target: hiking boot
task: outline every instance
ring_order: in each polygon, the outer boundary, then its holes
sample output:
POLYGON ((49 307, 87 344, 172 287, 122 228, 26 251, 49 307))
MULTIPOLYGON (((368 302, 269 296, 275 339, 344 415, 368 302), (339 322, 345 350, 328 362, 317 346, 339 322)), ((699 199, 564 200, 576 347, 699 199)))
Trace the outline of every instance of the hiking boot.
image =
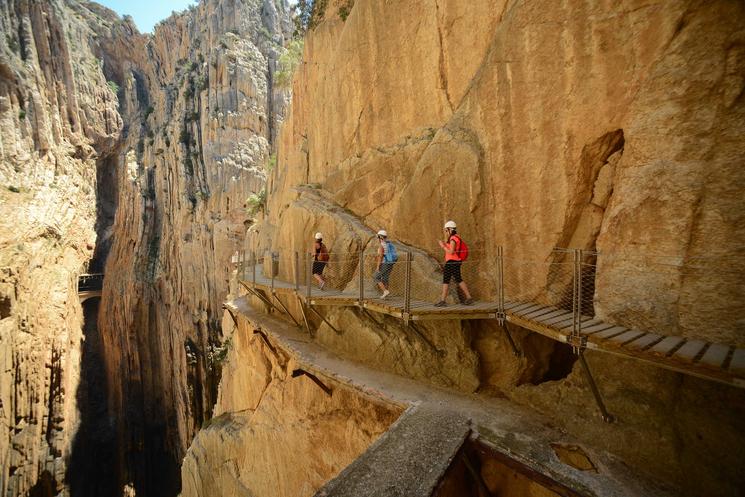
POLYGON ((463 301, 462 304, 465 305, 469 306, 474 304, 474 302, 472 298, 468 298, 463 301))
POLYGON ((445 307, 447 304, 445 300, 442 300, 434 304, 435 307, 445 307))
POLYGON ((384 290, 380 297, 381 299, 385 299, 390 293, 389 290, 384 290))

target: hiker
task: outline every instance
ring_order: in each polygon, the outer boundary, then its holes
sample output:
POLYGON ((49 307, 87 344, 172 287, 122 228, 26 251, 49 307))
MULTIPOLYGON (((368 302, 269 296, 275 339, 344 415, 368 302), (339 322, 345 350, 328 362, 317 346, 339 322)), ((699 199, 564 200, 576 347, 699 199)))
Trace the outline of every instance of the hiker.
POLYGON ((387 231, 381 230, 376 233, 380 244, 377 251, 377 261, 376 270, 374 274, 374 279, 382 292, 380 298, 385 299, 390 293, 388 286, 391 272, 398 259, 397 253, 394 244, 387 240, 387 231))
POLYGON ((322 275, 326 265, 329 260, 329 253, 323 241, 322 233, 318 232, 315 235, 314 252, 314 256, 312 268, 312 273, 318 284, 320 291, 324 289, 326 282, 322 275))
POLYGON ((459 296, 463 305, 473 305, 473 300, 466 284, 462 279, 461 272, 461 267, 463 262, 467 256, 467 247, 458 234, 456 228, 456 223, 452 220, 445 223, 444 230, 447 238, 447 242, 437 241, 445 253, 445 263, 443 273, 443 280, 441 300, 434 305, 438 307, 443 307, 447 305, 446 300, 449 287, 450 281, 454 279, 464 297, 459 296))

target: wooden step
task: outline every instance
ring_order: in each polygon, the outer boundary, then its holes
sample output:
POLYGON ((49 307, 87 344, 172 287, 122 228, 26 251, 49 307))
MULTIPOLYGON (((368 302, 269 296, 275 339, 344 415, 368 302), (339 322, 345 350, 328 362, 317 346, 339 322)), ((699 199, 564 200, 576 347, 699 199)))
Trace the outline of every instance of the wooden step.
POLYGON ((662 339, 662 336, 654 333, 646 333, 648 334, 639 337, 633 341, 625 345, 626 349, 634 351, 638 350, 642 350, 646 348, 652 344, 662 339))
POLYGON ((706 342, 699 340, 689 340, 673 354, 672 357, 678 360, 682 360, 686 362, 694 362, 695 357, 699 354, 706 344, 706 342))
POLYGON ((709 347, 700 360, 699 363, 704 365, 713 367, 718 369, 722 367, 730 351, 731 347, 715 343, 709 347))
POLYGON ((649 350, 652 353, 659 355, 666 356, 672 352, 678 345, 684 341, 684 338, 677 336, 670 336, 662 340, 649 350))

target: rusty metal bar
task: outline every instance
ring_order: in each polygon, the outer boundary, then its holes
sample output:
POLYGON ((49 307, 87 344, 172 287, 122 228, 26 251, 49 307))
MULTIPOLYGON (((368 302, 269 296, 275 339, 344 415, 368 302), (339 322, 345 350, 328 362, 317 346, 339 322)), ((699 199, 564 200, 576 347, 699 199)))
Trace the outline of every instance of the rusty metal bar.
MULTIPOLYGON (((274 252, 270 252, 270 261, 269 268, 271 276, 271 282, 270 284, 271 292, 274 293, 275 278, 274 269, 274 252)), ((266 262, 263 267, 266 268, 266 262)))
POLYGON ((326 393, 327 395, 332 396, 332 389, 326 385, 322 382, 313 374, 302 369, 296 369, 292 371, 291 376, 294 378, 303 375, 307 376, 310 379, 326 393))
POLYGON ((408 324, 410 318, 411 306, 411 297, 412 263, 412 255, 411 251, 406 251, 405 266, 405 278, 404 301, 403 317, 405 324, 408 324))
POLYGON ((363 308, 364 292, 364 249, 360 250, 359 267, 359 300, 358 305, 363 308))
POLYGON ((614 416, 609 413, 608 412, 603 401, 598 388, 595 382, 588 365, 584 356, 584 351, 580 349, 578 353, 579 360, 585 375, 601 414, 601 418, 607 423, 611 423, 615 420, 614 416))
POLYGON ((274 298, 280 305, 284 311, 292 320, 295 324, 296 326, 300 327, 300 325, 296 319, 295 319, 287 308, 284 304, 275 293, 271 293, 274 298))
POLYGON ((303 302, 301 296, 297 295, 298 304, 300 307, 302 316, 307 330, 311 338, 315 337, 314 336, 313 332, 309 323, 306 312, 305 311, 305 306, 303 302))
POLYGON ((311 305, 308 305, 309 309, 325 323, 338 335, 341 335, 341 332, 335 327, 311 305))
POLYGON ((251 251, 251 259, 252 278, 253 288, 255 288, 256 284, 256 270, 257 260, 255 251, 251 251))

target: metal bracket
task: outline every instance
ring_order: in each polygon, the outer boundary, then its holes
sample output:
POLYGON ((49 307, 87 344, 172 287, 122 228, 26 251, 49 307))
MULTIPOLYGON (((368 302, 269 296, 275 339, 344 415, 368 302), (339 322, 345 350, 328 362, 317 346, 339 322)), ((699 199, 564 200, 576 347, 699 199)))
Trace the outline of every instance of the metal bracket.
POLYGON ((327 395, 332 396, 332 389, 326 385, 322 382, 314 375, 302 369, 296 369, 292 371, 291 376, 295 378, 302 375, 306 376, 319 386, 327 395))
POLYGON ((595 382, 584 356, 584 352, 580 349, 578 356, 581 365, 594 397, 597 405, 600 411, 602 420, 607 423, 611 423, 615 421, 615 417, 608 412, 603 401, 598 388, 595 382))
POLYGON ((338 335, 339 335, 343 334, 336 328, 322 315, 311 305, 309 305, 308 308, 325 323, 338 335))
POLYGON ((567 336, 567 343, 571 346, 574 353, 577 354, 581 354, 583 350, 587 349, 587 336, 583 335, 577 335, 571 334, 567 336))

